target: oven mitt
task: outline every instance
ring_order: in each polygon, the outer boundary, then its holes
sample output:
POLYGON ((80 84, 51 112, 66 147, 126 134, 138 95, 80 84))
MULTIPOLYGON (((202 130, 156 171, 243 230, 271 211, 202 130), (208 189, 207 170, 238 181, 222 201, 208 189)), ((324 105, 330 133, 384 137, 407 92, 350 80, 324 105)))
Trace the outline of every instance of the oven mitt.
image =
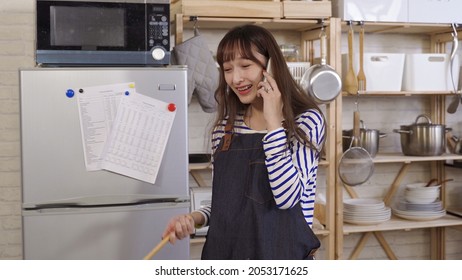
POLYGON ((195 94, 203 111, 210 113, 216 111, 216 102, 214 96, 215 90, 217 89, 219 80, 219 72, 216 63, 210 50, 209 50, 204 37, 199 34, 197 28, 195 28, 193 37, 174 47, 172 51, 172 56, 175 64, 180 65, 187 65, 188 69, 188 102, 190 102, 193 94, 195 94))

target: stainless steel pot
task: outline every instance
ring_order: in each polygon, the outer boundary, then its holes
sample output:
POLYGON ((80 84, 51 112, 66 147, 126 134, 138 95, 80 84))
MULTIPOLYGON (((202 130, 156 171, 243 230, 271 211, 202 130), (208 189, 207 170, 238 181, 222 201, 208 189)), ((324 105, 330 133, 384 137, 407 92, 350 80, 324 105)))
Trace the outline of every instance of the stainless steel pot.
POLYGON ((422 114, 417 117, 415 123, 410 125, 402 125, 399 130, 394 128, 393 132, 400 133, 401 145, 402 151, 404 155, 415 156, 438 156, 444 153, 446 148, 446 140, 445 133, 452 130, 441 124, 433 124, 428 116, 422 114), (425 118, 427 122, 425 123, 418 123, 420 118, 425 118))
MULTIPOLYGON (((381 133, 376 129, 368 129, 363 126, 360 130, 360 134, 359 145, 367 151, 368 151, 371 157, 375 157, 379 149, 379 139, 387 136, 385 133, 381 133)), ((353 135, 353 130, 343 130, 342 133, 343 139, 342 144, 344 153, 352 145, 353 135)), ((363 125, 362 120, 361 123, 363 125)))

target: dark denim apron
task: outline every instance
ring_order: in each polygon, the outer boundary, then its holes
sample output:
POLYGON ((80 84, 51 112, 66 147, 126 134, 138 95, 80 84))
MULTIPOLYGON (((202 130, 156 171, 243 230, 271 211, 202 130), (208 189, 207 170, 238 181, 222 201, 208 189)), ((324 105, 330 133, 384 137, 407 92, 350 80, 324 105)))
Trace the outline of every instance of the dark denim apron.
POLYGON ((228 134, 222 140, 218 149, 214 156, 214 169, 212 195, 212 212, 209 223, 209 228, 201 259, 295 259, 313 259, 314 253, 320 246, 320 242, 306 222, 299 204, 290 209, 281 210, 276 207, 272 192, 270 188, 262 142, 263 134, 250 134, 238 135, 228 134))

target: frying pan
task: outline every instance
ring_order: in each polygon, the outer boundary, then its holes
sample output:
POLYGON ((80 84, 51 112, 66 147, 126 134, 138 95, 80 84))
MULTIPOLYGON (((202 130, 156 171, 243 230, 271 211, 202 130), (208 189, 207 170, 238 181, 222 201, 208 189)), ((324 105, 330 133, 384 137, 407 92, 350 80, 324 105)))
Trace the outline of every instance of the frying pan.
POLYGON ((325 33, 323 29, 320 36, 321 54, 321 64, 317 64, 310 67, 304 74, 301 79, 300 84, 305 91, 319 103, 328 103, 337 97, 341 91, 342 87, 341 79, 337 72, 332 67, 326 63, 326 43, 327 41, 325 33))

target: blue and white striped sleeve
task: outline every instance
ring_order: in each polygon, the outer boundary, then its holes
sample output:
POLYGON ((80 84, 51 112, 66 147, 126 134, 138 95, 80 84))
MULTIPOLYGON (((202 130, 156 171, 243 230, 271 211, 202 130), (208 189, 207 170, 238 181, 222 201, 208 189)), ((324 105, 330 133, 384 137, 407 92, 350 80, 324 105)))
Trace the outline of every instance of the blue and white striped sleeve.
POLYGON ((285 132, 282 127, 267 133, 263 139, 263 146, 266 157, 266 164, 268 172, 270 184, 277 207, 281 209, 289 209, 301 201, 305 202, 314 203, 317 171, 321 148, 325 135, 325 129, 324 120, 321 114, 316 110, 308 110, 296 118, 296 122, 298 126, 317 147, 317 150, 313 149, 308 146, 301 143, 294 137, 291 140, 290 146, 285 132))

